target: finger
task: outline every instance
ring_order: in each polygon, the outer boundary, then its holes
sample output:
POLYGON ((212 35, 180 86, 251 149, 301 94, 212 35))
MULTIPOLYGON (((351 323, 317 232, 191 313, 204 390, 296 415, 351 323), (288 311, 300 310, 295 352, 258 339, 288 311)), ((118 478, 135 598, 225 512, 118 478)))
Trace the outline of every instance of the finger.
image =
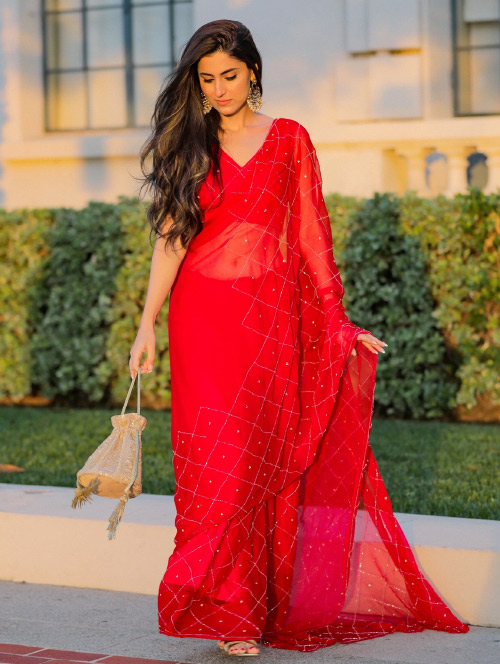
POLYGON ((383 349, 377 350, 372 343, 364 341, 361 342, 370 350, 370 352, 377 354, 380 352, 385 352, 383 349))
POLYGON ((372 335, 371 336, 368 340, 368 343, 370 343, 374 345, 378 350, 379 348, 381 352, 385 352, 383 349, 383 347, 388 345, 385 342, 380 339, 378 339, 372 335))
POLYGON ((134 378, 137 374, 138 366, 138 362, 131 359, 129 362, 129 366, 131 378, 134 378))
POLYGON ((378 354, 379 353, 385 353, 385 350, 380 346, 372 345, 371 347, 372 351, 378 354))
POLYGON ((144 373, 149 373, 153 370, 154 360, 155 356, 154 349, 150 348, 147 351, 147 357, 144 361, 140 370, 144 373))
POLYGON ((142 350, 139 354, 137 351, 131 351, 130 356, 129 365, 131 376, 133 379, 137 374, 137 372, 140 361, 140 358, 142 354, 142 350))
POLYGON ((372 337, 371 338, 378 344, 382 346, 386 346, 389 345, 385 342, 372 335, 372 337))

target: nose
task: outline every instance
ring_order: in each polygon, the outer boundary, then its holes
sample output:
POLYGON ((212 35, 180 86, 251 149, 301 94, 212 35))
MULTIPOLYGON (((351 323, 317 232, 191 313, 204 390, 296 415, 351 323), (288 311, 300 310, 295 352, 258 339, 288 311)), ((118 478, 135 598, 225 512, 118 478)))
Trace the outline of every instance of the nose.
POLYGON ((222 80, 220 81, 215 83, 215 94, 216 98, 218 98, 222 97, 225 93, 225 87, 222 80))

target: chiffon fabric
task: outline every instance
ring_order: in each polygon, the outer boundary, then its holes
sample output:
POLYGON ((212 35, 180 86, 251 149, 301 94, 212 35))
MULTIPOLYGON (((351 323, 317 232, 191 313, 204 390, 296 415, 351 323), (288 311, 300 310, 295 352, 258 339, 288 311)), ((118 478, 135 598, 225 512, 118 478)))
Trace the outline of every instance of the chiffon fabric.
POLYGON ((304 651, 381 636, 394 631, 415 632, 424 628, 465 633, 469 628, 455 616, 422 574, 394 513, 369 443, 378 356, 356 339, 364 330, 347 318, 342 303, 344 289, 334 258, 330 222, 322 194, 320 168, 308 131, 294 119, 278 118, 273 120, 262 146, 243 166, 221 149, 219 165, 224 187, 217 186, 212 169, 198 191, 204 228, 190 243, 171 290, 168 315, 171 371, 172 435, 176 516, 175 546, 158 592, 159 631, 169 636, 217 639, 255 639, 270 647, 304 651))

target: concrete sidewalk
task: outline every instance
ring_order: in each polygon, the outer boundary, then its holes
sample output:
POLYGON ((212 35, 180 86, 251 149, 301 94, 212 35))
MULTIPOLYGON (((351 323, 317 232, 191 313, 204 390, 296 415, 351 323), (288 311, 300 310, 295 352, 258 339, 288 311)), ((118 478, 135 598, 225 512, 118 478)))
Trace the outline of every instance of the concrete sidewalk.
MULTIPOLYGON (((98 653, 135 658, 142 658, 190 664, 213 664, 230 661, 211 640, 169 638, 157 632, 156 596, 128 593, 1 581, 0 586, 0 643, 73 651, 66 657, 58 653, 59 662, 78 661, 78 653, 98 653)), ((497 664, 500 660, 500 629, 494 628, 472 627, 468 634, 450 634, 432 631, 410 634, 396 634, 348 645, 337 645, 310 653, 271 649, 262 646, 260 659, 253 660, 273 663, 306 662, 310 664, 342 663, 379 664, 497 664)), ((31 658, 22 654, 0 655, 0 664, 40 664, 43 653, 38 653, 31 658)), ((132 660, 123 660, 113 657, 108 664, 133 664, 132 660)))

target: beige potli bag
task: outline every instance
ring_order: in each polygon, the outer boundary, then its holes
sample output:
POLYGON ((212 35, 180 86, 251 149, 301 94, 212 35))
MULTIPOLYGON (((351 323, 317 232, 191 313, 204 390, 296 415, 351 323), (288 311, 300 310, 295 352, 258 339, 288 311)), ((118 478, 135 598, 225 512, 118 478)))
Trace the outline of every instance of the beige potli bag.
POLYGON ((77 475, 77 486, 72 504, 73 508, 80 507, 92 499, 92 494, 110 498, 119 498, 119 502, 110 517, 108 528, 108 538, 113 539, 123 514, 125 505, 129 498, 134 498, 142 492, 141 476, 142 472, 142 462, 141 455, 142 449, 141 434, 147 423, 146 418, 140 415, 140 381, 141 371, 139 367, 137 373, 137 413, 124 414, 136 378, 133 378, 120 415, 111 416, 113 431, 92 454, 77 475))

